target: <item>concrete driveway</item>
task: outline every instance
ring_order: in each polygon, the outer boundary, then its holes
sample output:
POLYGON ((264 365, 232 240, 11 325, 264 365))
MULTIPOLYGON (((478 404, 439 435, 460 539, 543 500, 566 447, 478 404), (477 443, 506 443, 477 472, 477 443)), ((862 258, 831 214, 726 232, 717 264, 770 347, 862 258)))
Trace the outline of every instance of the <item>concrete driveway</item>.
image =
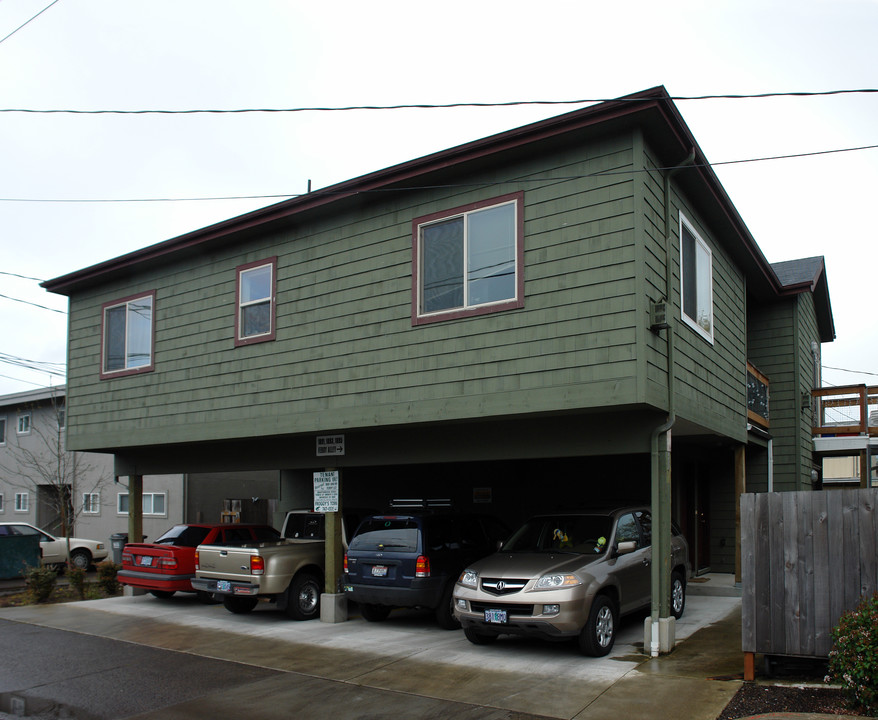
MULTIPOLYGON (((346 623, 292 622, 266 604, 248 615, 232 615, 220 605, 203 605, 187 594, 163 601, 148 595, 56 605, 1 609, 0 618, 214 658, 330 681, 318 717, 359 717, 349 703, 330 711, 334 688, 383 691, 391 698, 428 698, 480 706, 494 718, 497 711, 584 720, 626 717, 680 717, 714 719, 741 684, 733 679, 744 668, 740 644, 740 602, 728 576, 714 576, 690 585, 685 614, 677 625, 677 649, 670 655, 651 661, 642 654, 643 614, 624 619, 613 653, 604 659, 583 657, 573 643, 548 643, 509 636, 490 646, 472 646, 459 631, 444 631, 435 626, 429 614, 397 610, 383 623, 367 623, 354 613, 346 623)), ((216 716, 273 717, 253 712, 253 697, 221 697, 217 697, 216 716)), ((405 715, 390 705, 382 716, 405 715)), ((209 712, 202 702, 199 713, 209 712)))

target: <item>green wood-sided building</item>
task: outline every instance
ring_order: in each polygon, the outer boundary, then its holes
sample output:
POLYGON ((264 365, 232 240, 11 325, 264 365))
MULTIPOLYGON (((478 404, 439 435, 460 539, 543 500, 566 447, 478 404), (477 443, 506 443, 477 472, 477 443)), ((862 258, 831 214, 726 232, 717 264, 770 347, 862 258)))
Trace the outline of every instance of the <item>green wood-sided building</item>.
POLYGON ((459 146, 289 200, 47 282, 45 288, 70 297, 67 433, 69 449, 114 453, 117 476, 184 472, 209 484, 211 473, 277 473, 276 512, 306 502, 312 471, 333 467, 342 471, 345 503, 384 508, 392 497, 442 497, 504 517, 513 525, 536 510, 650 500, 652 440, 672 414, 670 447, 673 513, 689 537, 697 569, 734 569, 736 496, 749 476, 793 490, 811 486, 810 440, 799 399, 811 387, 812 347, 835 337, 824 270, 819 258, 812 285, 788 282, 766 261, 663 87, 657 88, 459 146), (748 416, 748 360, 760 370, 772 407, 748 416))

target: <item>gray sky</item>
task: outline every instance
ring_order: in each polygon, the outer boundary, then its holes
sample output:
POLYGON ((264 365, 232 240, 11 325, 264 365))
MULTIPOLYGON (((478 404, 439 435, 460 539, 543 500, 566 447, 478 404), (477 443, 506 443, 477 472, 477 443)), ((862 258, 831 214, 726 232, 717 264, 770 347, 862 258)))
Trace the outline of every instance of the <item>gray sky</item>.
MULTIPOLYGON (((1 0, 0 5, 0 109, 157 110, 325 107, 612 98, 663 84, 673 96, 821 91, 878 87, 878 0, 692 0, 588 2, 448 1, 441 3, 258 0, 1 0)), ((65 362, 66 315, 8 299, 13 298, 64 311, 67 299, 46 293, 30 278, 53 278, 304 192, 310 179, 314 189, 582 106, 206 115, 85 115, 0 112, 0 252, 0 395, 63 382, 64 378, 2 362, 8 355, 43 364, 65 362), (157 201, 161 199, 234 197, 277 196, 243 200, 157 201)), ((824 384, 878 383, 878 338, 873 319, 876 296, 878 148, 810 157, 715 166, 717 174, 770 263, 824 254, 837 334, 836 342, 824 345, 824 384)), ((716 163, 878 144, 878 93, 809 98, 679 101, 678 107, 710 161, 716 163)))

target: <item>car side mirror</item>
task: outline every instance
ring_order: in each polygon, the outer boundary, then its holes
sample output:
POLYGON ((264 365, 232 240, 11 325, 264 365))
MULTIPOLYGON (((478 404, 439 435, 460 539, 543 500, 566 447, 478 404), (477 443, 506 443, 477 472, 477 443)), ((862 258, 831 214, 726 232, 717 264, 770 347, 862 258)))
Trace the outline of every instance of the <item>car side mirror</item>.
POLYGON ((627 554, 634 552, 637 548, 637 541, 624 541, 617 544, 616 549, 615 555, 619 556, 627 554))

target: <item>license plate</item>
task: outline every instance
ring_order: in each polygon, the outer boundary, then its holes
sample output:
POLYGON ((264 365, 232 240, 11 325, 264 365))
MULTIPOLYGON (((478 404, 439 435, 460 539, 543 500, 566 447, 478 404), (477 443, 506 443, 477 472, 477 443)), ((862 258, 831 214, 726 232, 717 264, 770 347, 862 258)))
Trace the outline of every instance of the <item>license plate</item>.
POLYGON ((140 562, 141 566, 149 567, 152 566, 152 562, 153 558, 150 556, 142 556, 140 562))
POLYGON ((484 611, 485 615, 485 622, 495 624, 503 624, 507 623, 507 611, 498 609, 489 609, 484 611))
POLYGON ((379 565, 373 565, 371 571, 372 575, 376 577, 386 577, 388 569, 387 566, 379 565))
POLYGON ((218 580, 217 583, 217 588, 216 588, 218 592, 229 592, 231 589, 231 585, 230 581, 222 580, 218 580))

